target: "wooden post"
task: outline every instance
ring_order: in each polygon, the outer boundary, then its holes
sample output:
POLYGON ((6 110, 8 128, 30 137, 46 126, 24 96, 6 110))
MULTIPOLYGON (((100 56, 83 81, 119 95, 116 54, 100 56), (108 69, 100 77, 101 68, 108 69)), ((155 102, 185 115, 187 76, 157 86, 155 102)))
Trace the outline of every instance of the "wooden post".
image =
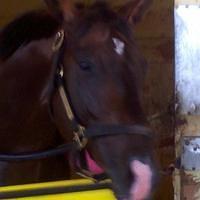
POLYGON ((195 25, 200 27, 200 23, 196 20, 200 15, 199 0, 176 0, 175 5, 176 5, 175 12, 176 40, 176 78, 176 124, 176 135, 175 139, 176 145, 176 155, 177 159, 180 158, 181 168, 176 170, 174 174, 175 200, 200 200, 200 97, 200 65, 197 56, 200 51, 200 38, 196 37, 198 30, 192 30, 195 25), (182 7, 180 11, 180 5, 186 5, 186 7, 182 7), (192 6, 191 10, 189 10, 191 4, 197 6, 192 6), (193 27, 189 25, 193 22, 193 27), (190 22, 189 20, 194 20, 190 22))

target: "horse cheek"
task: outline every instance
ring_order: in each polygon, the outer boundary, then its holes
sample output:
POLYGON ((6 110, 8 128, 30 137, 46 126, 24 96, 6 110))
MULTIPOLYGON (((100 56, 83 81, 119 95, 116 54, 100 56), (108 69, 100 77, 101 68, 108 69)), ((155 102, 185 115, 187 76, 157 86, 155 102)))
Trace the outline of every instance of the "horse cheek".
POLYGON ((130 164, 130 168, 132 173, 133 173, 135 178, 130 190, 130 200, 143 200, 149 198, 152 188, 152 183, 153 173, 151 167, 147 164, 145 164, 137 160, 133 160, 130 164))

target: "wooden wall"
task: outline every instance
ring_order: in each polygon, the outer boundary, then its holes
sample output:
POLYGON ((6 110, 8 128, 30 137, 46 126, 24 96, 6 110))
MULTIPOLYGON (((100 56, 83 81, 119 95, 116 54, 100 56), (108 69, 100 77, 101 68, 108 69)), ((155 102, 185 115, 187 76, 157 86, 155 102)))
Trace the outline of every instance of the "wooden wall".
POLYGON ((31 9, 40 7, 42 4, 42 0, 1 0, 0 3, 0 27, 1 27, 18 15, 21 14, 26 11, 31 10, 31 9))
MULTIPOLYGON (((173 104, 174 96, 174 70, 173 66, 174 62, 174 53, 173 42, 174 38, 173 21, 173 0, 154 0, 148 13, 143 19, 141 23, 138 24, 135 31, 138 44, 147 59, 149 66, 144 91, 143 105, 146 113, 150 116, 155 114, 164 112, 164 114, 155 120, 151 121, 152 126, 156 132, 158 140, 156 144, 159 145, 159 140, 173 136, 174 132, 173 122, 174 120, 172 113, 168 112, 173 104)), ((19 14, 26 10, 38 7, 42 5, 42 0, 1 0, 0 5, 0 27, 19 14)), ((160 184, 157 186, 158 190, 153 199, 156 200, 170 200, 174 199, 173 195, 172 176, 160 176, 160 184)), ((160 168, 164 168, 174 161, 174 147, 170 144, 172 146, 167 146, 164 148, 155 150, 158 158, 159 158, 160 168)), ((116 3, 117 2, 121 3, 125 1, 121 0, 116 1, 109 0, 116 3)))
MULTIPOLYGON (((152 126, 156 132, 158 140, 157 141, 157 146, 161 145, 161 141, 165 141, 163 147, 156 150, 156 155, 159 157, 160 169, 166 168, 170 164, 174 162, 174 144, 173 140, 174 136, 174 115, 173 111, 174 107, 174 31, 173 14, 174 4, 173 0, 154 0, 152 5, 149 11, 141 23, 136 28, 136 36, 138 43, 147 59, 149 66, 149 70, 147 74, 147 79, 145 85, 144 97, 143 101, 145 110, 148 116, 150 116, 160 112, 161 116, 155 120, 151 121, 152 126)), ((174 199, 174 193, 172 184, 173 180, 172 176, 162 176, 161 174, 158 190, 153 200, 170 200, 174 199)))
POLYGON ((176 95, 177 93, 176 102, 177 107, 176 114, 176 154, 177 158, 181 158, 181 169, 176 171, 175 183, 176 199, 192 200, 196 200, 200 199, 200 169, 199 165, 200 157, 199 151, 200 127, 200 100, 197 99, 199 91, 200 82, 198 78, 199 72, 195 71, 199 68, 199 50, 200 52, 199 45, 194 45, 199 43, 199 37, 195 38, 195 43, 190 42, 193 38, 193 34, 197 34, 199 25, 198 16, 200 9, 200 0, 176 0, 176 11, 175 9, 176 17, 176 80, 176 95), (193 19, 188 17, 193 14, 194 14, 193 19), (193 11, 197 9, 197 13, 193 11), (180 7, 179 5, 185 5, 180 7), (185 14, 182 14, 184 10, 185 14))

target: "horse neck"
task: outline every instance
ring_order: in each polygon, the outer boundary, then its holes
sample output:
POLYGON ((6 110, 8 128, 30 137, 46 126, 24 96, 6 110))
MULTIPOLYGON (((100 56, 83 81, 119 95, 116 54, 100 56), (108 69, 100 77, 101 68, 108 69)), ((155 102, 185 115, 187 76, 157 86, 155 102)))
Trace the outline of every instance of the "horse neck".
POLYGON ((2 124, 0 132, 0 140, 5 142, 5 148, 1 145, 1 149, 12 149, 16 150, 15 146, 23 146, 23 150, 26 149, 31 150, 27 147, 32 146, 28 143, 36 143, 34 150, 40 149, 45 144, 42 144, 42 139, 46 136, 47 140, 45 141, 47 146, 52 143, 53 132, 55 132, 55 128, 51 121, 47 108, 42 103, 41 99, 45 94, 44 92, 49 83, 52 71, 51 72, 52 59, 53 55, 51 47, 52 43, 52 38, 44 39, 45 40, 34 41, 28 44, 24 47, 19 48, 10 58, 3 62, 0 62, 0 89, 1 93, 0 114, 0 124, 2 124), (24 140, 27 136, 30 140, 24 140), (40 141, 40 145, 37 146, 38 141, 40 141), (11 142, 9 138, 13 138, 11 142))

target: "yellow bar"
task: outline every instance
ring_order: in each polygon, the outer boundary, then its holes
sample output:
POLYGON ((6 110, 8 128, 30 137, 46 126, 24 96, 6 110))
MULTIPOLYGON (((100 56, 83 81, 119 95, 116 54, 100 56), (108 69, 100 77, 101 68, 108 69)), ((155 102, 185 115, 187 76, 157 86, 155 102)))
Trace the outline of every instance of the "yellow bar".
POLYGON ((52 195, 40 196, 33 197, 17 198, 14 199, 18 200, 116 200, 111 190, 105 189, 101 190, 98 190, 82 192, 78 192, 62 194, 52 195))
MULTIPOLYGON (((34 196, 13 198, 11 199, 20 200, 95 200, 116 200, 113 193, 110 189, 97 189, 95 190, 79 191, 68 193, 52 194, 48 195, 34 196)), ((94 183, 93 181, 86 179, 80 179, 78 180, 72 180, 62 181, 52 182, 33 184, 22 185, 12 186, 0 187, 0 195, 2 192, 2 194, 6 192, 19 192, 21 196, 20 192, 33 190, 42 189, 46 188, 51 189, 59 187, 65 187, 78 186, 82 186, 93 185, 94 183)), ((100 183, 109 183, 110 181, 108 180, 106 181, 100 183)))
POLYGON ((67 188, 68 186, 83 185, 92 184, 93 182, 93 181, 86 179, 77 179, 79 180, 74 180, 60 181, 52 182, 40 183, 34 184, 20 185, 12 186, 0 187, 0 193, 3 192, 18 191, 22 190, 37 189, 46 188, 46 187, 50 188, 66 186, 67 188))

